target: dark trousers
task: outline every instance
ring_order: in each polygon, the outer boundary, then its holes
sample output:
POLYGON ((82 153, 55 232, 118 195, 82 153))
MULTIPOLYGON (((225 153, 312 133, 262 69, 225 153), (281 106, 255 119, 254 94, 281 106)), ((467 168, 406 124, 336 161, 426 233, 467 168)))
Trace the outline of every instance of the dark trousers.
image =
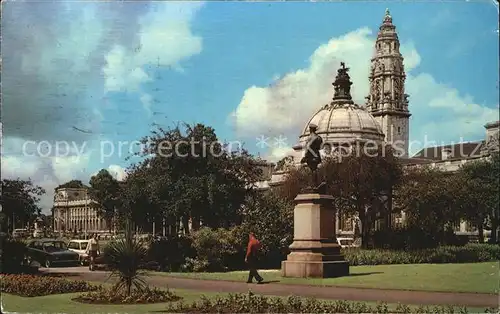
POLYGON ((248 258, 248 262, 247 260, 249 270, 249 274, 247 282, 249 283, 253 281, 253 277, 254 278, 259 282, 263 281, 263 279, 259 274, 257 270, 257 266, 256 259, 254 258, 248 258))

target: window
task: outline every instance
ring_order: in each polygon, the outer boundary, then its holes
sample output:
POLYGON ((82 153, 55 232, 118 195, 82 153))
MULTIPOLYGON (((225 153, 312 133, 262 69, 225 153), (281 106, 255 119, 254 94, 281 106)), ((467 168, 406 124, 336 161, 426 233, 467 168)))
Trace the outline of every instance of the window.
POLYGON ((75 242, 70 242, 68 246, 68 249, 74 249, 79 250, 80 248, 79 243, 75 242))
POLYGON ((401 134, 401 127, 398 127, 398 134, 401 134))
POLYGON ((86 250, 88 243, 89 242, 81 242, 80 245, 80 250, 86 250))
POLYGON ((43 242, 43 250, 47 252, 52 252, 59 251, 67 248, 64 242, 60 241, 49 241, 47 242, 43 242))

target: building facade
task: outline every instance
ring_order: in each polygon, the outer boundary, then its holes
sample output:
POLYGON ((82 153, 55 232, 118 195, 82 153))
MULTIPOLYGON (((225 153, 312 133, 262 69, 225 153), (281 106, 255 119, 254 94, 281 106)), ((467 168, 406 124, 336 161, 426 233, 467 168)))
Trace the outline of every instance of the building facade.
POLYGON ((408 99, 409 95, 405 93, 405 81, 406 77, 404 69, 404 59, 400 52, 400 43, 389 10, 386 10, 383 22, 379 29, 378 35, 375 44, 375 52, 371 62, 371 66, 369 78, 370 86, 370 93, 366 98, 367 101, 366 106, 381 128, 385 136, 385 141, 393 146, 400 157, 408 157, 409 135, 409 118, 411 115, 408 108, 409 103, 408 99))
MULTIPOLYGON (((404 59, 399 50, 400 44, 390 12, 386 10, 375 44, 369 77, 370 91, 364 106, 355 104, 352 100, 350 93, 351 84, 343 62, 334 84, 335 90, 333 99, 330 104, 324 105, 308 120, 299 137, 299 143, 293 147, 294 152, 279 162, 269 179, 256 183, 258 189, 265 190, 281 184, 285 178, 287 168, 299 166, 309 134, 309 124, 318 125, 317 134, 321 136, 325 144, 325 149, 342 149, 342 146, 359 145, 369 141, 377 143, 385 142, 392 145, 401 163, 406 167, 417 167, 421 165, 427 165, 451 172, 456 171, 465 163, 486 158, 494 151, 499 151, 499 120, 485 125, 485 139, 480 141, 424 148, 412 157, 409 156, 409 119, 411 115, 409 108, 409 95, 405 93, 405 80, 404 59)), ((353 235, 360 231, 361 226, 358 218, 345 215, 340 209, 337 213, 336 228, 338 235, 353 235)), ((404 211, 393 215, 391 223, 396 226, 404 224, 405 218, 404 211)), ((474 231, 467 222, 463 222, 457 227, 456 232, 469 232, 474 231)))
POLYGON ((57 232, 98 233, 104 233, 109 231, 109 228, 105 220, 100 217, 99 216, 96 209, 91 206, 95 202, 91 200, 88 194, 88 188, 84 187, 79 188, 60 188, 55 191, 53 210, 53 230, 57 232))

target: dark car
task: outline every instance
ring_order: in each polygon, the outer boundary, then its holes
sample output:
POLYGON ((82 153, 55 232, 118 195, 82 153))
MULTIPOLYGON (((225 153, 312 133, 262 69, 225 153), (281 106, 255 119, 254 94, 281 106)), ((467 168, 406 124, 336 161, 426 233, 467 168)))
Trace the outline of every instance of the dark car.
POLYGON ((78 254, 67 249, 67 245, 64 241, 58 240, 43 239, 39 240, 34 240, 27 245, 27 257, 30 263, 34 260, 47 268, 58 265, 74 266, 79 265, 79 254, 78 254))

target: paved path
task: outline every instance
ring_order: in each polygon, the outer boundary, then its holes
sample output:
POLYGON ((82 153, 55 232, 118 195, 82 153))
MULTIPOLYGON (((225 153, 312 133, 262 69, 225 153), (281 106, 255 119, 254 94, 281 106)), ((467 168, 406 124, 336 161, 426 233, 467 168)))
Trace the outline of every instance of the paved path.
MULTIPOLYGON (((271 283, 262 285, 225 281, 201 280, 152 275, 146 278, 149 284, 156 287, 187 289, 219 293, 223 292, 230 293, 245 293, 251 290, 257 294, 284 296, 292 295, 324 299, 362 301, 381 301, 389 303, 395 303, 425 305, 449 305, 473 307, 499 307, 500 299, 499 295, 489 294, 461 293, 429 292, 417 291, 388 290, 357 288, 298 285, 271 283)), ((109 278, 109 273, 101 271, 89 272, 87 268, 57 268, 47 270, 50 272, 65 273, 85 280, 103 282, 109 278)))

